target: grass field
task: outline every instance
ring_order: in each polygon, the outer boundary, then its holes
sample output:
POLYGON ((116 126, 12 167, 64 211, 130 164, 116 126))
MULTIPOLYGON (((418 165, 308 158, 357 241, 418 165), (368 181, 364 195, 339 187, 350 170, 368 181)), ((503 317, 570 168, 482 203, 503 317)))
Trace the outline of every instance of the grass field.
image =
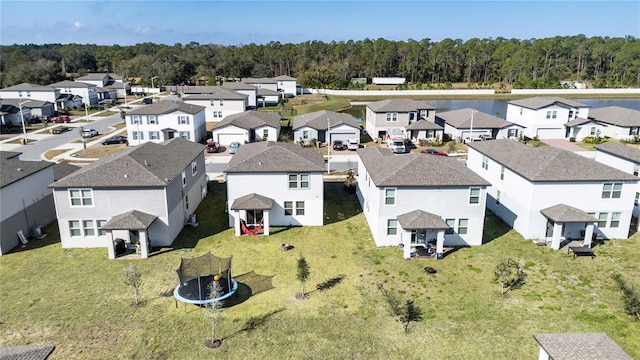
POLYGON ((224 184, 214 184, 197 211, 200 227, 184 229, 171 248, 157 249, 151 258, 131 261, 142 274, 141 298, 145 306, 132 308, 133 290, 124 284, 124 272, 130 261, 108 259, 106 249, 61 249, 55 222, 43 230, 50 235, 45 240, 33 240, 24 248, 0 258, 0 345, 54 344, 56 348, 50 359, 193 359, 198 358, 249 359, 536 359, 538 348, 532 334, 546 332, 606 332, 633 357, 640 358, 640 324, 623 313, 621 297, 609 275, 617 270, 628 282, 640 286, 640 249, 639 236, 623 241, 609 241, 595 248, 596 259, 578 258, 527 242, 492 216, 487 216, 484 246, 456 250, 442 260, 422 259, 403 260, 399 248, 376 248, 355 196, 344 192, 340 183, 325 184, 325 227, 275 228, 269 237, 235 237, 226 224, 224 184), (211 325, 201 307, 176 305, 171 293, 178 281, 175 271, 182 257, 193 257, 209 252, 222 257, 233 256, 234 276, 251 272, 272 276, 273 289, 249 296, 247 287, 225 311, 216 335, 225 339, 218 350, 204 347, 211 325), (382 284, 401 299, 412 299, 424 311, 424 321, 412 324, 406 334, 390 315, 376 284, 382 284), (502 298, 492 270, 502 258, 510 258, 520 263, 528 274, 526 285, 502 298), (312 290, 308 301, 297 301, 294 296, 301 288, 295 277, 298 256, 305 256, 312 272, 306 288, 312 290), (263 319, 254 330, 246 330, 245 322, 251 318, 263 319), (332 287, 316 291, 316 285, 334 279, 332 287), (436 268, 438 273, 430 276, 423 269, 426 265, 436 268), (280 243, 292 243, 294 250, 281 251, 280 243))

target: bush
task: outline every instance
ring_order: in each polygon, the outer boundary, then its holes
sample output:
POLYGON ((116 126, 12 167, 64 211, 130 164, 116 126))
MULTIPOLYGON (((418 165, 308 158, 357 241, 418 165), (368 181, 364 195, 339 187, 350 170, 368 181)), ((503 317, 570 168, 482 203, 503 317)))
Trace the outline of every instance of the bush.
POLYGON ((618 273, 614 273, 612 276, 619 290, 621 290, 623 294, 622 299, 623 300, 625 313, 633 317, 636 321, 640 321, 640 293, 636 289, 631 286, 627 285, 622 276, 618 273))
POLYGON ((575 137, 571 137, 570 136, 569 141, 573 143, 574 142, 576 141, 575 137))

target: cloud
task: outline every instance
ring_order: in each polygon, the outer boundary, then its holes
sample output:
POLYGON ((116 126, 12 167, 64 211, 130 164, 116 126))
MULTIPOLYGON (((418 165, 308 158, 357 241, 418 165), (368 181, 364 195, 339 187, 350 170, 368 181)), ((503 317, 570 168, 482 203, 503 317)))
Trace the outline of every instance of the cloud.
POLYGON ((146 26, 144 27, 138 27, 134 29, 135 32, 144 35, 148 35, 162 33, 167 31, 169 29, 166 27, 158 27, 146 26))
POLYGON ((72 32, 87 28, 89 26, 86 24, 84 24, 78 21, 75 21, 68 29, 69 32, 72 32))

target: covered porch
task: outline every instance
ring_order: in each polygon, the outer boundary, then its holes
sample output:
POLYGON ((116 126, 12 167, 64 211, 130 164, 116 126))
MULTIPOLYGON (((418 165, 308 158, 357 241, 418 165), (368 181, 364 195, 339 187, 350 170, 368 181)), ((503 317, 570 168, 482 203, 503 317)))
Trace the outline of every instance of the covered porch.
POLYGON ((446 223, 440 216, 421 210, 415 210, 404 214, 398 215, 397 219, 400 226, 400 232, 402 241, 403 255, 405 259, 418 256, 423 257, 428 257, 432 256, 442 260, 444 252, 444 238, 445 232, 449 227, 446 223))
POLYGON ((252 193, 238 198, 234 200, 230 208, 234 221, 234 232, 235 236, 248 235, 269 235, 270 224, 269 220, 270 216, 270 211, 273 205, 273 199, 254 193, 252 193))
POLYGON ((109 259, 115 259, 116 257, 128 254, 130 250, 134 250, 136 255, 140 258, 148 258, 150 251, 149 226, 157 219, 157 216, 145 213, 137 210, 133 210, 126 213, 114 216, 101 227, 101 230, 106 230, 109 237, 111 246, 108 246, 109 259))
POLYGON ((559 250, 560 246, 563 241, 575 239, 582 240, 585 247, 591 247, 594 231, 595 224, 598 220, 593 216, 577 208, 562 204, 558 204, 553 206, 540 210, 541 214, 547 218, 546 238, 551 240, 551 248, 555 250, 559 250))

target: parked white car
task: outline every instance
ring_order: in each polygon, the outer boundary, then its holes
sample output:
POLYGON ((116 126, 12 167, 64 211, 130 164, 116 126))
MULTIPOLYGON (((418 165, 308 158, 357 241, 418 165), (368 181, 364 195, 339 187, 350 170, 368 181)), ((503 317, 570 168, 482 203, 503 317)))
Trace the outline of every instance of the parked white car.
POLYGON ((388 143, 388 147, 395 153, 397 154, 404 153, 406 152, 405 143, 404 141, 393 141, 388 143))
POLYGON ((350 139, 348 140, 347 141, 347 149, 350 150, 354 151, 358 149, 359 147, 359 140, 357 139, 350 139))

